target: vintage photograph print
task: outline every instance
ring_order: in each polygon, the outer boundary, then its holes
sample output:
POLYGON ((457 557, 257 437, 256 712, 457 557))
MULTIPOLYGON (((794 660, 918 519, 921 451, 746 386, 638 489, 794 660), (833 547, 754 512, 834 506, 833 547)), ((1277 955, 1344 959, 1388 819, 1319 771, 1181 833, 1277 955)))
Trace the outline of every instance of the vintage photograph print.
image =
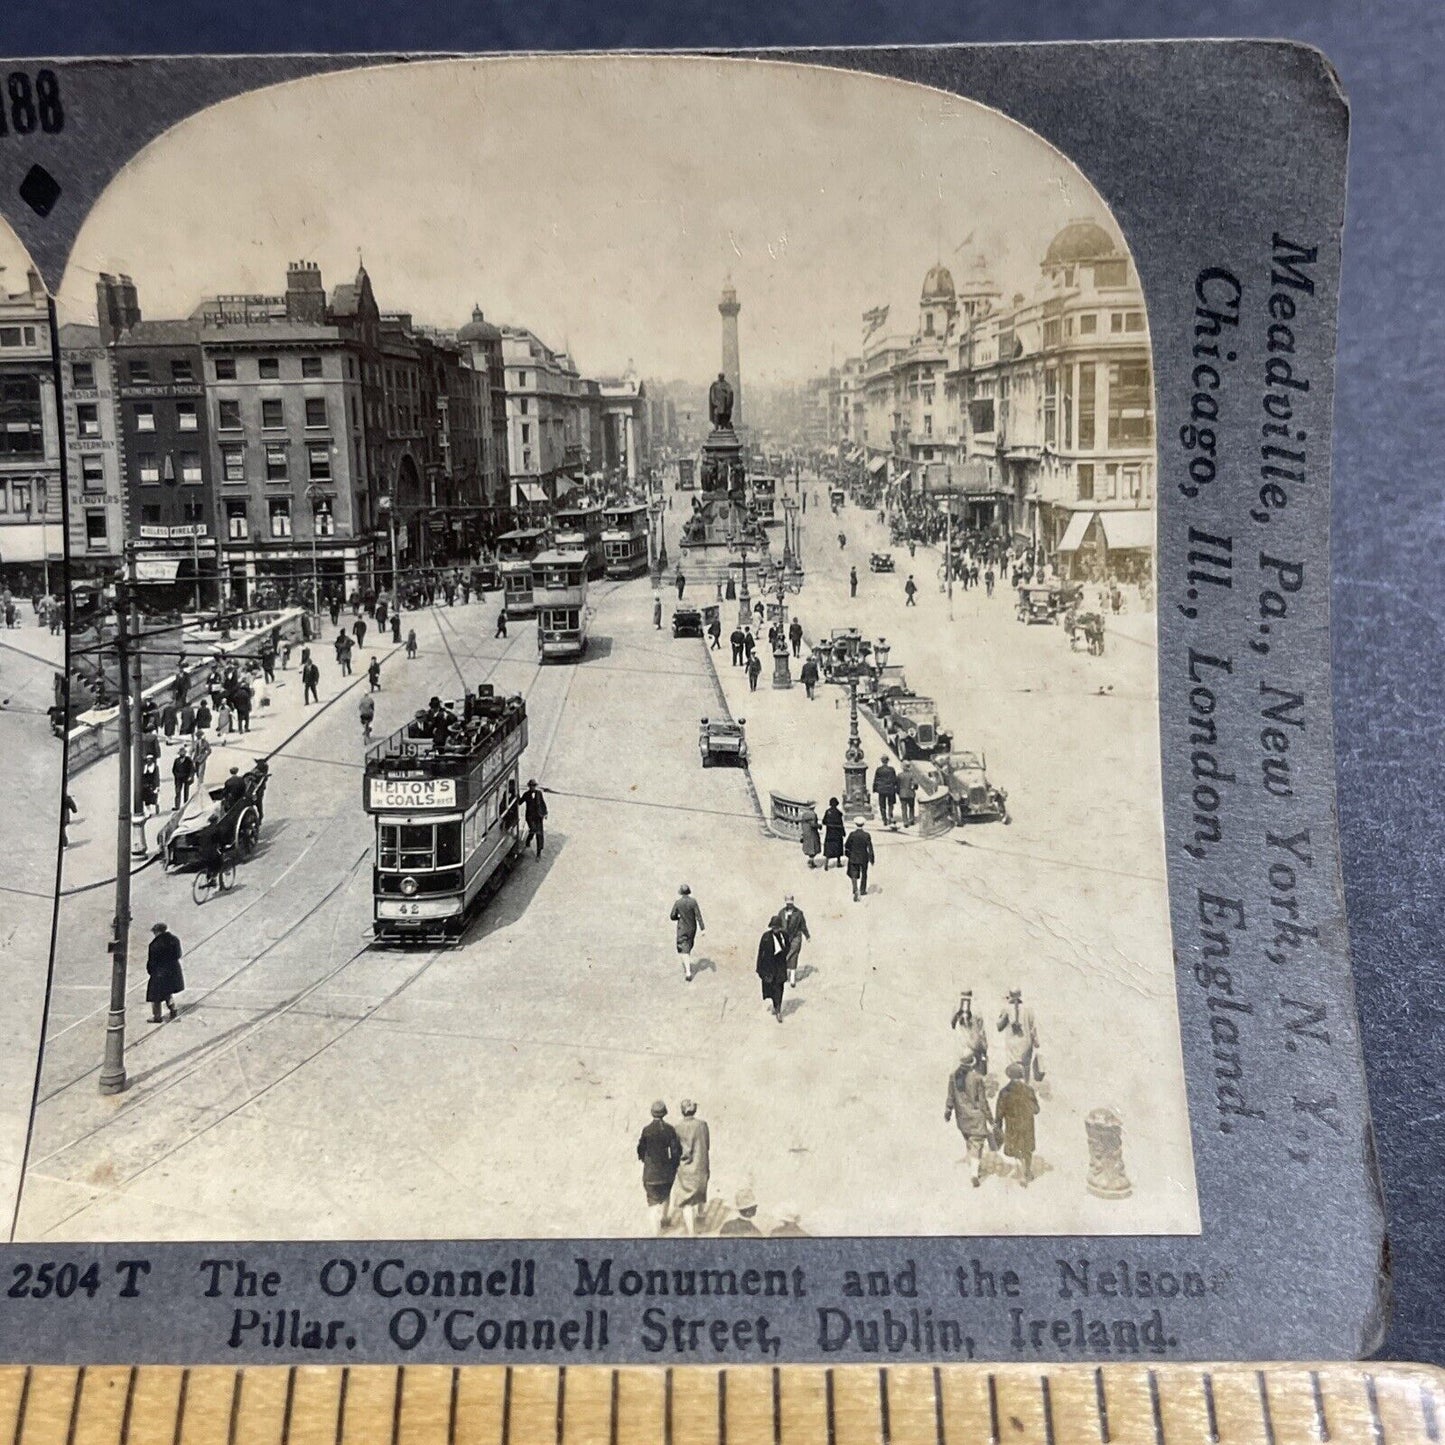
POLYGON ((996 110, 922 85, 800 64, 702 57, 601 56, 430 61, 352 70, 261 89, 203 110, 153 141, 116 175, 82 227, 56 300, 59 392, 53 387, 45 294, 20 260, 0 274, 4 602, 22 615, 27 693, 68 743, 66 848, 35 1106, 16 1089, 15 1241, 1195 1235, 1199 1222, 1166 890, 1158 690, 1155 406, 1150 324, 1128 237, 1072 160, 996 110), (68 674, 52 687, 44 494, 58 503, 57 445, 67 456, 72 631, 68 674), (111 994, 117 809, 132 812, 131 945, 123 1012, 111 994))

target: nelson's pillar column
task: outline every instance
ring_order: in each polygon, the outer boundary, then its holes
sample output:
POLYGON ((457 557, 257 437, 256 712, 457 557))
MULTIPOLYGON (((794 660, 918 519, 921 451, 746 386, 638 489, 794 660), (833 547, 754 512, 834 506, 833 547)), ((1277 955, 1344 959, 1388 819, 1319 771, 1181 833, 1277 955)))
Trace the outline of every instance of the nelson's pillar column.
POLYGON ((741 309, 730 276, 725 283, 718 309, 722 318, 722 371, 733 390, 732 424, 735 429, 742 425, 743 415, 737 317, 741 309))

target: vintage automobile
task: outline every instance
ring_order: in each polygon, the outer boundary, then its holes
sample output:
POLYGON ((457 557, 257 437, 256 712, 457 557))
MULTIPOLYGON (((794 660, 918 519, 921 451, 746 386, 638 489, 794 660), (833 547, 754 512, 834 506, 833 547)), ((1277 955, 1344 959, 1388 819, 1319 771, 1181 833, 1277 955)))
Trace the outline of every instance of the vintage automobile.
POLYGON ((882 699, 887 710, 882 713, 881 720, 894 750, 900 758, 907 760, 922 760, 949 753, 953 741, 951 732, 943 729, 934 699, 909 694, 882 699))
POLYGON ((971 822, 1000 821, 1007 825, 1011 820, 1006 806, 1007 792, 991 784, 986 775, 986 761, 983 754, 967 751, 960 751, 937 755, 931 760, 941 786, 946 788, 952 800, 956 823, 960 825, 971 822))
POLYGON ((264 793, 270 776, 266 763, 258 760, 254 767, 240 778, 241 785, 228 800, 225 786, 198 789, 180 811, 179 816, 163 829, 159 840, 163 868, 168 873, 199 862, 213 846, 234 850, 237 858, 243 861, 255 852, 264 815, 264 793))
POLYGON ((869 567, 873 573, 892 573, 895 569, 894 560, 891 553, 881 553, 875 552, 870 555, 869 567))
POLYGON ((1017 593, 1017 619, 1028 624, 1040 623, 1053 624, 1077 601, 1077 589, 1055 582, 1040 584, 1026 584, 1019 587, 1017 593))
POLYGON ((673 638, 686 637, 702 638, 704 626, 702 613, 700 609, 693 607, 677 607, 672 614, 672 634, 673 638))
POLYGON ((843 487, 834 486, 830 488, 829 497, 831 510, 836 513, 843 507, 846 501, 846 493, 843 487))
POLYGON ((710 719, 705 717, 700 721, 699 748, 703 768, 710 767, 719 762, 747 768, 748 764, 748 747, 745 734, 745 718, 734 722, 724 719, 710 719))

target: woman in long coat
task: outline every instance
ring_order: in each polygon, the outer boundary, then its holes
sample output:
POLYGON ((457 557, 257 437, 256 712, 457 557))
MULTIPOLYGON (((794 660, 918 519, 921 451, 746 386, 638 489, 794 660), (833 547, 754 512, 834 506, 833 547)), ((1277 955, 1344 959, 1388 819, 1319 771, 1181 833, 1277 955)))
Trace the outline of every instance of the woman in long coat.
POLYGON ((821 837, 819 820, 816 811, 811 807, 807 807, 800 816, 800 837, 801 847, 810 869, 816 867, 815 860, 821 849, 821 837))
POLYGON ((1032 1180, 1032 1161, 1035 1150, 1035 1117, 1040 1110, 1036 1093, 1025 1080, 1024 1066, 1019 1063, 1010 1063, 1007 1068, 1008 1082, 999 1093, 996 1103, 996 1114, 1002 1133, 1002 1147, 1005 1155, 1020 1161, 1022 1183, 1026 1187, 1032 1180))
POLYGON ((974 1055, 965 1056, 949 1077, 944 1116, 945 1120, 953 1119, 964 1139, 970 1164, 972 1185, 980 1187, 984 1146, 991 1141, 994 1123, 988 1101, 983 1074, 977 1070, 974 1055))
POLYGON ((824 837, 823 842, 824 870, 828 870, 831 862, 836 861, 841 868, 843 859, 846 825, 836 797, 829 799, 829 805, 823 816, 824 837))
POLYGON ((153 925, 153 936, 149 946, 146 966, 148 978, 146 1001, 152 1005, 151 1023, 162 1023, 161 1006, 164 1002, 172 1021, 178 1016, 173 1000, 174 994, 184 991, 185 985, 181 965, 182 949, 179 939, 169 931, 163 922, 153 925))

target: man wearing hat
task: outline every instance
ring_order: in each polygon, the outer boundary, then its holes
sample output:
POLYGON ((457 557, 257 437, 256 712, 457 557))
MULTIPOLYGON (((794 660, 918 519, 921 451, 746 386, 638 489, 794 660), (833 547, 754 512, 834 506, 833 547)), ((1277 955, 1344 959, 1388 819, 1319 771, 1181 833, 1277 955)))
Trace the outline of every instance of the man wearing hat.
POLYGON ((1024 1069, 1023 1078, 1027 1081, 1043 1081, 1044 1074, 1037 1057, 1039 1042, 1034 1011, 1023 1003, 1021 990, 1010 990, 1006 996, 1005 1005, 998 1021, 998 1031, 1005 1035, 1005 1050, 1008 1063, 1019 1063, 1024 1069))
POLYGON ((762 1235, 763 1231, 757 1221, 758 1205, 752 1188, 745 1187, 739 1190, 735 1200, 737 1215, 722 1225, 718 1231, 719 1237, 756 1237, 762 1235))
POLYGON ((958 1008, 951 1022, 951 1028, 962 1029, 964 1033, 964 1052, 975 1056, 980 1073, 986 1074, 988 1065, 988 1036, 982 1020, 972 1011, 972 990, 964 990, 961 994, 958 1008))
POLYGON ((675 1130, 682 1151, 676 1177, 673 1207, 681 1211, 690 1235, 697 1235, 699 1210, 706 1210, 710 1168, 710 1135, 707 1123, 697 1118, 697 1104, 688 1098, 680 1102, 682 1118, 675 1130))
POLYGON ((854 830, 845 840, 844 851, 847 862, 847 873, 852 885, 854 902, 867 893, 868 869, 876 861, 871 837, 866 830, 866 819, 860 816, 854 820, 854 830))
POLYGON ((165 1005, 170 1019, 174 1020, 178 1014, 172 996, 183 991, 185 986, 182 968, 182 947, 178 937, 171 932, 163 921, 153 925, 146 965, 147 977, 146 1001, 151 1004, 151 1023, 158 1024, 162 1022, 161 1007, 165 1005))
POLYGON ((535 779, 529 779, 522 797, 522 801, 527 832, 523 842, 523 849, 535 839, 536 855, 540 860, 544 844, 544 821, 547 816, 548 810, 542 791, 538 786, 535 779))
POLYGON ((698 932, 705 929, 699 905, 693 897, 689 885, 685 883, 679 887, 679 894, 672 907, 669 917, 676 925, 676 949, 682 960, 685 981, 691 982, 693 977, 691 956, 698 932))
POLYGON ((873 790, 878 799, 880 818, 885 826, 891 827, 893 823, 895 803, 898 792, 898 775, 887 756, 881 758, 874 775, 873 790))
POLYGON ((760 980, 762 995, 772 1008, 773 1015, 778 1022, 782 1021, 781 1005, 788 969, 788 946, 780 915, 775 914, 770 920, 767 928, 760 937, 755 970, 760 980))
POLYGON ((667 1105, 658 1099, 651 1106, 651 1122, 644 1127, 638 1140, 637 1156, 643 1165, 643 1183, 648 1209, 652 1216, 655 1234, 661 1235, 667 1223, 669 1200, 682 1156, 682 1149, 677 1132, 665 1120, 667 1105))
POLYGON ((790 893, 785 896, 784 905, 779 915, 783 934, 787 941, 787 973, 789 986, 796 987, 802 940, 811 938, 804 912, 796 905, 794 895, 790 893))

